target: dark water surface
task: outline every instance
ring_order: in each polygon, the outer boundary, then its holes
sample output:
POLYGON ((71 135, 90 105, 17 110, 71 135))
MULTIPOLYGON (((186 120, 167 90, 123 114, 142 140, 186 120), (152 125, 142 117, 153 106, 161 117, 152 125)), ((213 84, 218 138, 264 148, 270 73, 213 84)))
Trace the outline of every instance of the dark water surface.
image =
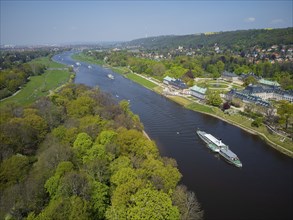
MULTIPOLYGON (((132 111, 139 115, 149 136, 157 143, 161 155, 175 158, 178 163, 180 171, 183 175, 182 181, 190 190, 194 191, 205 212, 205 220, 220 219, 230 219, 234 220, 243 219, 259 219, 274 220, 293 219, 293 160, 270 147, 259 138, 227 123, 212 117, 188 110, 162 96, 148 90, 116 73, 96 65, 80 62, 81 66, 77 68, 75 82, 93 86, 98 86, 104 91, 110 93, 118 100, 125 99, 130 101, 132 111), (197 127, 223 140, 224 143, 228 144, 233 152, 237 154, 243 164, 243 168, 237 168, 229 164, 207 149, 204 143, 195 133, 197 127), (108 73, 114 74, 115 79, 111 80, 107 77, 108 73), (93 68, 88 68, 88 64, 93 68)), ((76 67, 75 62, 69 57, 72 52, 66 52, 54 57, 55 61, 76 67)))

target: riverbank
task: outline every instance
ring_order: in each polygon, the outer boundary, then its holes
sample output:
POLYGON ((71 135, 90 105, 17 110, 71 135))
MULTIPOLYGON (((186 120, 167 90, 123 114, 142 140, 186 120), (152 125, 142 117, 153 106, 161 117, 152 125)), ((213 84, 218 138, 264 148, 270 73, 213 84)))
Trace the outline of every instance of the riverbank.
MULTIPOLYGON (((243 125, 237 122, 227 118, 218 116, 213 114, 202 111, 198 111, 198 112, 212 116, 217 118, 228 123, 238 127, 254 135, 256 135, 263 139, 264 141, 272 147, 281 152, 293 158, 293 153, 291 150, 287 149, 276 143, 272 141, 264 134, 258 131, 243 125)), ((293 143, 289 143, 287 144, 291 144, 293 143)))
MULTIPOLYGON (((236 114, 234 115, 228 115, 224 113, 219 109, 215 107, 209 106, 202 103, 197 102, 194 100, 185 97, 179 96, 171 96, 163 94, 163 88, 158 84, 157 87, 149 88, 148 83, 143 82, 148 80, 147 77, 140 76, 144 80, 136 81, 136 82, 145 87, 152 90, 159 94, 164 96, 177 103, 191 110, 205 114, 219 119, 233 125, 238 127, 254 135, 258 136, 262 139, 269 145, 280 152, 292 158, 293 158, 293 148, 291 140, 287 138, 283 141, 283 137, 272 134, 269 133, 264 125, 260 126, 259 128, 255 128, 251 127, 251 120, 244 116, 236 114)), ((138 75, 140 74, 135 74, 138 75)))
MULTIPOLYGON (((256 135, 263 139, 266 143, 280 152, 292 158, 293 158, 293 150, 292 141, 288 138, 284 139, 278 135, 270 134, 266 127, 262 125, 258 128, 251 127, 251 120, 244 116, 238 114, 230 115, 224 114, 220 109, 200 103, 190 97, 173 96, 165 95, 163 91, 162 83, 155 83, 154 80, 149 77, 138 74, 132 73, 128 68, 124 67, 112 67, 107 65, 106 67, 109 68, 115 72, 121 74, 127 78, 159 94, 164 96, 177 103, 191 110, 212 116, 217 118, 228 123, 238 127, 254 135, 256 135), (150 86, 150 82, 152 83, 150 86)), ((90 59, 86 59, 82 60, 93 64, 90 59)))
POLYGON ((233 125, 238 127, 250 133, 251 134, 259 136, 262 139, 269 145, 280 152, 292 158, 293 158, 292 143, 290 139, 286 137, 286 140, 283 140, 283 137, 275 135, 269 133, 266 127, 263 125, 258 128, 251 128, 251 119, 244 116, 238 114, 232 115, 228 115, 222 112, 220 109, 200 103, 188 100, 192 103, 188 103, 187 98, 182 97, 166 96, 171 100, 191 110, 214 117, 233 125))

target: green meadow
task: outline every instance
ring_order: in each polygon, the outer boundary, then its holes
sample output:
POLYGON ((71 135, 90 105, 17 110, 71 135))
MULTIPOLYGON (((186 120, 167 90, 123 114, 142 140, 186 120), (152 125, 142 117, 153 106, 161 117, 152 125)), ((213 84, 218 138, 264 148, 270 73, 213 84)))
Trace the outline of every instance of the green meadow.
POLYGON ((147 88, 152 89, 157 86, 156 84, 148 80, 133 73, 129 73, 125 76, 129 79, 147 88))
POLYGON ((48 95, 50 90, 53 90, 58 87, 65 83, 69 80, 70 75, 69 71, 61 70, 46 70, 44 74, 37 76, 31 76, 29 82, 25 84, 25 85, 18 93, 13 96, 6 99, 0 102, 0 107, 7 103, 14 103, 22 105, 28 105, 32 103, 40 97, 48 95))
POLYGON ((0 107, 7 103, 13 103, 23 105, 25 106, 31 104, 40 97, 45 96, 49 94, 50 90, 53 90, 58 87, 69 81, 71 73, 66 69, 61 69, 66 67, 65 65, 54 62, 48 57, 41 57, 43 58, 38 58, 30 62, 30 64, 36 64, 34 63, 42 64, 51 69, 47 69, 42 75, 35 76, 31 76, 28 81, 16 94, 1 101, 0 102, 0 107))
POLYGON ((43 57, 35 59, 28 63, 31 64, 40 64, 44 65, 48 68, 65 68, 66 66, 62 64, 52 61, 49 57, 43 57))

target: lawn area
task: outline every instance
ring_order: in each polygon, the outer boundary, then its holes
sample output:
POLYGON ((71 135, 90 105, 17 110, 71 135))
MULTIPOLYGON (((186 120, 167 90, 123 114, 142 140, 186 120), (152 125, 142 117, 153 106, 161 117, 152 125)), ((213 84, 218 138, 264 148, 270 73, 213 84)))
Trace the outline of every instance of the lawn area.
POLYGON ((104 61, 102 60, 98 60, 91 56, 87 56, 87 55, 83 53, 80 53, 72 55, 72 58, 78 61, 88 62, 88 63, 92 64, 103 65, 104 63, 104 61))
POLYGON ((168 96, 168 98, 176 102, 177 103, 178 103, 184 106, 188 106, 193 102, 183 97, 179 96, 168 96))
POLYGON ((64 68, 67 66, 59 63, 57 63, 53 61, 48 57, 40 57, 42 58, 38 58, 33 60, 28 63, 31 64, 40 64, 44 65, 48 68, 64 68))
POLYGON ((31 76, 29 82, 24 85, 24 86, 16 95, 6 99, 0 102, 0 107, 7 103, 14 103, 22 105, 28 105, 32 103, 40 97, 48 95, 50 90, 53 90, 58 87, 67 82, 68 82, 70 76, 70 72, 65 70, 46 70, 44 74, 37 76, 31 76))
POLYGON ((161 86, 157 86, 152 89, 152 90, 159 94, 162 94, 163 92, 163 88, 161 86))
POLYGON ((157 86, 156 84, 148 80, 133 73, 129 73, 125 76, 129 79, 141 85, 150 89, 152 89, 157 86))
POLYGON ((197 102, 194 102, 186 106, 187 108, 192 110, 201 112, 210 114, 214 114, 214 112, 212 108, 208 106, 196 103, 197 102))

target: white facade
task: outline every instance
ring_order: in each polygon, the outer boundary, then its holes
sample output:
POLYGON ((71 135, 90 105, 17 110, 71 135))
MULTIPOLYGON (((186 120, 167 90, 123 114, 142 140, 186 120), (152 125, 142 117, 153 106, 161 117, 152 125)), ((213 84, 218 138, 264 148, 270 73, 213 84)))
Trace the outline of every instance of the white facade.
POLYGON ((205 99, 206 92, 207 90, 206 88, 202 88, 195 85, 196 86, 191 87, 190 90, 190 94, 195 97, 199 99, 203 99, 201 100, 205 99))

